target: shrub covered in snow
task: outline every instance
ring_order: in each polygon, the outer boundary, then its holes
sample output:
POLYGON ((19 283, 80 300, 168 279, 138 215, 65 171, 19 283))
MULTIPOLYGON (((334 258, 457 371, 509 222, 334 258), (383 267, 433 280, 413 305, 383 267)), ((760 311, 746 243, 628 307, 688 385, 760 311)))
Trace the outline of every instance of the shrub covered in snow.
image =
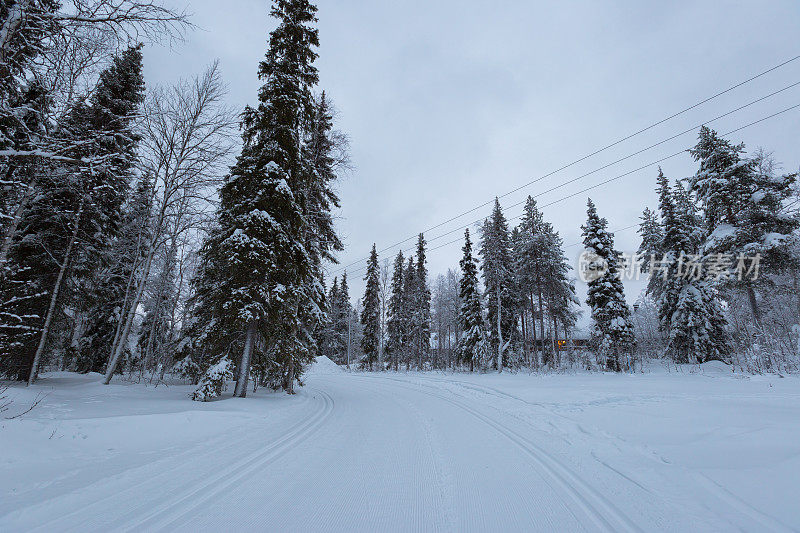
POLYGON ((174 364, 171 370, 172 373, 186 379, 190 380, 192 384, 198 384, 202 375, 202 371, 199 365, 192 359, 189 354, 174 364))
POLYGON ((229 358, 225 357, 206 371, 197 388, 190 396, 193 401, 208 401, 219 396, 226 388, 226 381, 233 379, 233 363, 229 358))

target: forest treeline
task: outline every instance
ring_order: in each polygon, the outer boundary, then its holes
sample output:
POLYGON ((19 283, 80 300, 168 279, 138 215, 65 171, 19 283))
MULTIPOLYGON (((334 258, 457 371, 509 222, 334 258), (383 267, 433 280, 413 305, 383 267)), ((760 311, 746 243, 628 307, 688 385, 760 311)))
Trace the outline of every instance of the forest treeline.
POLYGON ((591 334, 582 339, 576 327, 580 312, 573 269, 560 237, 530 196, 518 226, 510 228, 499 201, 474 235, 466 230, 460 267, 430 280, 424 234, 411 254, 381 260, 374 245, 365 268, 366 291, 354 309, 346 275, 325 276, 343 246, 334 224, 337 179, 348 169, 348 138, 335 128, 333 103, 320 86, 315 62, 319 45, 315 6, 307 0, 273 0, 271 12, 275 25, 256 73, 262 83, 255 105, 240 112, 225 105, 225 86, 217 63, 195 77, 167 86, 145 87, 142 49, 153 42, 179 40, 193 27, 186 15, 149 0, 8 0, 0 6, 0 348, 0 377, 33 383, 41 370, 100 372, 106 385, 114 378, 159 381, 167 374, 185 377, 198 386, 192 398, 204 401, 220 395, 228 380, 236 380, 235 396, 245 396, 249 385, 292 391, 317 355, 364 369, 557 369, 579 367, 631 372, 653 357, 684 364, 719 359, 750 371, 797 371, 800 310, 797 233, 800 220, 795 174, 783 174, 770 154, 760 149, 752 154, 704 126, 691 153, 698 166, 696 174, 672 181, 659 171, 656 182, 660 205, 642 214, 640 256, 654 259, 643 267, 651 282, 633 307, 627 305, 620 273, 627 270, 606 222, 589 200, 583 232, 587 263, 591 334), (742 258, 751 260, 746 276, 741 276, 742 258))
POLYGON ((144 87, 142 50, 148 42, 177 40, 193 28, 187 16, 148 0, 96 0, 60 3, 49 0, 4 1, 0 11, 0 167, 3 177, 0 220, 3 234, 0 280, 0 375, 33 383, 42 368, 102 373, 106 384, 117 374, 136 380, 159 380, 168 372, 185 376, 199 384, 193 398, 203 401, 220 394, 226 379, 237 377, 236 396, 245 396, 248 382, 291 390, 317 352, 316 335, 327 314, 322 268, 343 247, 334 230, 331 212, 340 203, 331 185, 348 165, 347 138, 334 128, 332 104, 318 85, 316 7, 304 0, 275 0, 270 11, 276 23, 257 73, 262 82, 257 105, 239 113, 225 105, 225 86, 216 62, 199 76, 167 86, 144 87))
POLYGON ((386 259, 381 265, 374 246, 368 260, 366 274, 367 290, 353 311, 345 273, 332 281, 328 327, 323 332, 323 352, 338 362, 373 369, 550 369, 579 368, 634 372, 650 359, 687 364, 719 360, 749 372, 794 372, 800 368, 800 305, 798 229, 800 225, 799 192, 795 173, 782 173, 772 154, 760 148, 748 156, 744 145, 731 142, 707 127, 700 128, 696 145, 687 152, 699 165, 694 175, 671 180, 659 169, 654 183, 659 206, 644 209, 639 228, 642 243, 637 251, 624 255, 615 248, 614 235, 589 199, 583 233, 582 272, 576 272, 564 252, 563 242, 529 195, 519 224, 511 230, 496 198, 492 214, 478 227, 480 240, 476 258, 470 232, 466 229, 461 266, 435 278, 431 292, 427 279, 424 235, 420 235, 415 256, 405 261, 401 251, 391 267, 386 259), (587 282, 588 332, 576 327, 581 311, 574 286, 578 274, 587 282), (626 302, 624 280, 640 274, 648 279, 647 288, 630 307, 626 302))

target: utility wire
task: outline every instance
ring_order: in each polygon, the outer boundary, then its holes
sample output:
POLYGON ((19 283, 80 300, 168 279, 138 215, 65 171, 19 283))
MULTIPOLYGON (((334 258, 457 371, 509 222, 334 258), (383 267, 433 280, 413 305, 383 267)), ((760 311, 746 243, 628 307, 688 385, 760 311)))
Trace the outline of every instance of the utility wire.
MULTIPOLYGON (((800 54, 753 76, 662 119, 569 163, 555 170, 543 175, 497 197, 504 198, 557 173, 605 151, 649 130, 698 107, 780 68, 800 59, 800 54)), ((426 229, 421 233, 426 233, 443 226, 477 210, 492 204, 491 200, 461 213, 426 229)), ((382 253, 401 245, 417 237, 417 235, 412 235, 377 252, 382 253)), ((337 274, 369 258, 364 257, 334 270, 333 274, 337 274)))
MULTIPOLYGON (((648 168, 654 165, 686 153, 687 149, 681 149, 680 151, 650 162, 637 168, 618 175, 578 191, 562 197, 541 206, 542 209, 556 204, 582 194, 588 191, 601 187, 625 177, 648 168)), ((796 104, 727 132, 720 135, 724 137, 775 117, 800 107, 800 104, 796 104)), ((465 226, 463 226, 439 235, 429 241, 437 240, 443 237, 468 228, 474 224, 479 223, 482 219, 478 219, 465 226)), ((428 249, 428 253, 435 251, 461 241, 463 237, 458 238, 428 249)), ((366 270, 366 267, 360 267, 351 273, 358 274, 366 270)), ((524 214, 520 214, 513 217, 508 218, 507 222, 521 218, 524 214)), ((405 252, 414 251, 414 246, 401 251, 405 252)), ((551 189, 542 193, 535 195, 538 196, 555 189, 551 189)), ((513 205, 515 206, 519 205, 525 201, 513 205)), ((622 228, 620 231, 631 228, 622 228)))

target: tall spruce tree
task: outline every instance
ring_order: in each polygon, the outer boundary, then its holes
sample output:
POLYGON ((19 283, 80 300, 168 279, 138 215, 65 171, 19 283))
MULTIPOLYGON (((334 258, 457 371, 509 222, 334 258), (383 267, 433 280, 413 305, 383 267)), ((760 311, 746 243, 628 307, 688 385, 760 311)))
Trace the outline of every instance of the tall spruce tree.
POLYGON ((685 191, 676 184, 673 189, 659 168, 659 205, 662 216, 663 240, 659 248, 663 254, 661 258, 661 271, 650 273, 659 281, 653 285, 658 301, 658 312, 661 323, 668 336, 667 354, 678 363, 701 362, 711 359, 724 359, 729 352, 729 345, 725 329, 726 323, 715 291, 701 271, 693 270, 689 265, 691 261, 698 261, 702 258, 699 253, 700 241, 696 238, 694 214, 691 210, 679 207, 678 200, 685 191))
POLYGON ((309 334, 306 340, 312 354, 321 348, 317 340, 323 341, 326 315, 322 310, 330 306, 331 302, 326 297, 323 286, 323 261, 337 262, 334 252, 343 250, 343 245, 335 230, 332 209, 340 206, 339 199, 333 188, 333 183, 337 178, 336 168, 337 162, 334 156, 335 144, 333 138, 333 119, 326 96, 324 91, 314 102, 314 113, 302 152, 305 169, 301 192, 303 212, 307 226, 304 234, 305 246, 310 258, 314 274, 308 282, 307 292, 312 295, 303 307, 304 328, 309 334))
POLYGON ((416 280, 413 293, 413 303, 411 304, 410 315, 411 341, 417 354, 419 370, 423 369, 423 362, 428 355, 430 347, 431 298, 431 292, 428 284, 424 235, 419 233, 416 252, 416 280))
POLYGON ((613 371, 622 371, 626 365, 625 357, 631 354, 635 343, 632 324, 630 320, 630 310, 625 300, 624 291, 619 269, 620 254, 614 248, 613 234, 607 231, 607 219, 599 217, 593 201, 589 199, 587 203, 587 222, 582 228, 585 249, 589 253, 593 268, 589 270, 597 274, 588 278, 587 303, 590 307, 595 330, 595 340, 600 354, 605 361, 606 369, 613 371))
POLYGON ((102 72, 91 96, 74 107, 60 126, 58 135, 72 142, 65 156, 74 160, 98 161, 97 165, 55 167, 40 178, 42 188, 23 216, 16 241, 11 251, 17 263, 28 267, 32 276, 30 282, 43 290, 36 314, 42 318, 37 346, 25 346, 21 370, 28 372, 29 384, 35 380, 40 361, 48 345, 48 338, 69 273, 85 279, 99 266, 101 256, 111 245, 121 226, 121 208, 129 189, 139 138, 133 127, 136 113, 144 98, 141 46, 134 46, 115 57, 109 67, 102 72))
POLYGON ((206 297, 213 300, 215 322, 240 333, 237 344, 240 348, 239 369, 234 396, 245 397, 253 356, 274 358, 276 364, 270 380, 291 394, 304 366, 314 357, 313 330, 322 319, 323 295, 314 252, 308 249, 315 229, 306 215, 311 204, 309 190, 321 190, 319 176, 312 178, 303 148, 303 131, 313 122, 315 107, 311 90, 319 79, 314 63, 319 32, 314 28, 316 8, 307 0, 275 0, 270 14, 278 20, 278 26, 271 32, 266 56, 259 66, 259 77, 266 81, 260 90, 258 108, 246 108, 243 116, 243 146, 242 151, 220 191, 219 230, 210 237, 204 248, 203 261, 221 266, 215 290, 206 297))
POLYGON ((508 363, 505 352, 515 327, 513 284, 513 269, 509 228, 497 198, 496 198, 492 214, 484 223, 482 229, 480 251, 488 312, 488 323, 487 328, 490 333, 490 340, 494 357, 493 367, 501 371, 508 363))
POLYGON ((757 255, 764 261, 760 266, 761 276, 726 276, 722 280, 724 286, 742 291, 747 295, 754 321, 760 329, 763 325, 756 290, 760 288, 767 289, 771 286, 771 278, 762 274, 776 274, 786 271, 794 262, 789 246, 792 233, 799 227, 800 221, 787 212, 786 206, 795 178, 795 174, 775 176, 771 163, 762 151, 751 159, 744 158, 745 144, 735 145, 717 135, 715 131, 702 127, 697 144, 690 152, 699 164, 699 169, 689 182, 691 190, 697 197, 703 210, 707 238, 702 251, 707 254, 717 253, 752 258, 757 255))
POLYGON ((13 155, 17 153, 43 150, 48 128, 52 128, 45 118, 45 113, 52 98, 37 80, 38 76, 34 73, 35 63, 44 50, 42 43, 60 31, 59 24, 53 16, 60 5, 56 0, 8 0, 0 4, 0 96, 0 149, 8 154, 0 157, 0 172, 4 185, 0 191, 0 225, 3 231, 3 241, 1 264, 6 262, 9 244, 14 238, 22 215, 37 192, 36 178, 42 171, 42 165, 13 155))
POLYGON ((333 327, 336 314, 336 308, 338 304, 338 294, 339 290, 338 283, 338 277, 334 277, 333 282, 327 293, 327 297, 326 318, 319 334, 319 354, 325 356, 332 360, 336 359, 334 348, 334 331, 333 327))
POLYGON ((327 315, 325 323, 319 335, 320 353, 340 364, 345 362, 348 344, 348 319, 350 310, 349 291, 346 272, 342 276, 341 286, 338 277, 335 276, 327 297, 327 315))
POLYGON ((367 367, 371 370, 377 361, 380 330, 379 270, 378 257, 375 244, 374 243, 367 264, 367 271, 365 276, 366 286, 360 320, 363 327, 363 335, 361 341, 361 346, 365 357, 362 363, 362 367, 367 367))
POLYGON ((551 325, 550 361, 557 366, 560 362, 560 351, 558 346, 559 336, 559 330, 563 331, 566 339, 569 330, 573 327, 577 320, 578 313, 575 307, 578 303, 573 282, 569 276, 571 267, 563 249, 563 241, 550 223, 544 223, 542 228, 545 244, 543 256, 544 260, 543 291, 551 325))
POLYGON ((402 251, 399 251, 394 261, 392 278, 391 283, 391 291, 388 308, 388 314, 387 327, 388 339, 387 350, 396 372, 399 368, 399 364, 402 352, 406 346, 404 312, 405 308, 404 297, 405 297, 404 288, 405 274, 404 269, 405 265, 402 251))
POLYGON ((412 358, 415 354, 415 348, 416 348, 413 325, 413 321, 418 292, 418 278, 413 254, 408 259, 404 272, 403 293, 403 306, 402 317, 406 343, 404 352, 406 368, 410 369, 412 358))
POLYGON ((663 231, 656 212, 646 206, 640 218, 641 222, 637 231, 641 237, 641 243, 637 251, 637 255, 643 260, 641 269, 644 273, 648 273, 651 264, 655 258, 662 254, 661 247, 663 239, 663 231))
POLYGON ((118 338, 121 327, 124 322, 123 312, 127 308, 134 289, 135 273, 147 253, 145 244, 150 241, 153 198, 153 183, 148 175, 144 175, 139 181, 124 210, 122 226, 118 237, 105 255, 104 263, 108 266, 101 271, 96 284, 87 292, 86 305, 88 309, 86 330, 78 348, 76 367, 79 372, 102 372, 106 363, 107 358, 118 338))
POLYGON ((476 365, 480 367, 487 350, 485 325, 483 319, 481 299, 478 284, 478 261, 472 256, 472 244, 470 240, 469 229, 466 229, 462 258, 460 264, 462 274, 460 282, 459 293, 461 301, 458 317, 459 326, 464 333, 458 343, 458 358, 460 363, 469 365, 470 372, 474 371, 476 365))
POLYGON ((529 196, 525 204, 522 218, 518 226, 519 234, 514 244, 514 267, 517 289, 519 293, 518 299, 522 307, 524 301, 530 305, 531 322, 529 326, 535 346, 534 353, 534 366, 538 367, 540 362, 536 350, 540 350, 544 360, 545 332, 545 274, 548 267, 546 260, 548 241, 544 231, 545 223, 534 199, 529 196))

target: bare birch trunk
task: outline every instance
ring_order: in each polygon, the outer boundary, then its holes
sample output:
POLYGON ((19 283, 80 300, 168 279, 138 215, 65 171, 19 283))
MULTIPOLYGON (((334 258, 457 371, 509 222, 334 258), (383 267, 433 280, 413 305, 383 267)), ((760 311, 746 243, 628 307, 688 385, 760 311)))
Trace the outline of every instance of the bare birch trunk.
POLYGON ((73 231, 64 258, 60 267, 56 282, 52 292, 40 339, 34 356, 32 365, 28 379, 27 385, 33 384, 36 379, 41 358, 46 343, 60 290, 62 285, 64 276, 68 266, 73 248, 76 241, 83 209, 83 204, 82 202, 75 216, 73 231))
POLYGON ((751 283, 747 283, 747 293, 750 307, 756 324, 759 331, 763 331, 762 321, 760 311, 758 307, 756 295, 751 283))
POLYGON ((142 238, 147 224, 146 219, 140 227, 137 239, 133 263, 131 266, 131 271, 127 283, 123 301, 120 309, 120 313, 115 330, 110 357, 111 358, 116 351, 124 324, 126 323, 129 308, 128 305, 131 290, 133 286, 139 261, 138 259, 139 253, 142 243, 142 238))
POLYGON ((150 271, 153 258, 155 254, 155 246, 153 243, 150 248, 146 262, 142 273, 140 282, 137 288, 134 299, 127 313, 122 331, 108 363, 103 383, 107 385, 111 381, 120 357, 123 351, 129 335, 137 309, 141 301, 150 271))

